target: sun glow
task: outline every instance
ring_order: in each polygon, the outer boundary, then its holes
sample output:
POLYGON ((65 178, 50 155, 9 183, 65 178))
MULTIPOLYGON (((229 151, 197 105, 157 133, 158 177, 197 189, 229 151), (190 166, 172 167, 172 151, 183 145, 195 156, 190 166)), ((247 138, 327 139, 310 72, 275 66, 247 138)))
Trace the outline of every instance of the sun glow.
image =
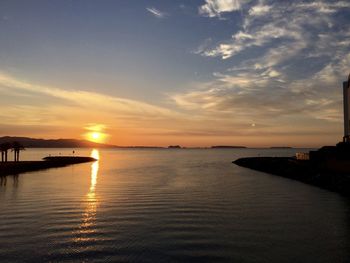
POLYGON ((105 126, 100 124, 93 124, 86 127, 84 128, 89 131, 88 132, 84 134, 85 138, 89 141, 99 143, 103 143, 106 141, 107 135, 107 134, 103 132, 105 128, 105 126))
POLYGON ((89 135, 91 135, 91 139, 94 140, 99 140, 101 136, 100 137, 100 133, 97 132, 93 132, 89 135))
POLYGON ((100 132, 94 131, 92 132, 90 132, 86 134, 86 139, 92 142, 101 143, 105 142, 105 139, 106 135, 100 132))

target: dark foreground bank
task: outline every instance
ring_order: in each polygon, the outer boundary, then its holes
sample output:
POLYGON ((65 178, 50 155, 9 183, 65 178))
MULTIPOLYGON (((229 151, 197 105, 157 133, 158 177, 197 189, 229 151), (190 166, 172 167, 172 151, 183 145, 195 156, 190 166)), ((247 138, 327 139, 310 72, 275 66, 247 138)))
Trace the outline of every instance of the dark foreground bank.
POLYGON ((51 168, 55 168, 62 167, 74 164, 89 162, 96 161, 96 159, 89 157, 84 157, 62 156, 54 156, 52 157, 45 157, 43 161, 30 161, 10 162, 6 162, 0 163, 0 176, 13 175, 28 172, 42 170, 51 168))
POLYGON ((336 172, 328 169, 321 168, 308 161, 303 161, 288 157, 251 157, 249 158, 240 158, 232 162, 237 165, 255 170, 272 174, 300 181, 349 196, 350 194, 350 175, 347 173, 336 172))

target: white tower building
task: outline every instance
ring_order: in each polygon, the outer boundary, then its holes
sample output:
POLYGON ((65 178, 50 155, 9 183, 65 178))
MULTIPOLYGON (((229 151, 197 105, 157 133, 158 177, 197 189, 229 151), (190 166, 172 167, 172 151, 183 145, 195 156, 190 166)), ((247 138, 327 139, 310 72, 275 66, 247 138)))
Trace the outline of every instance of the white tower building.
POLYGON ((350 76, 349 74, 348 81, 343 82, 343 98, 344 116, 344 134, 343 141, 346 142, 350 142, 350 119, 349 121, 350 113, 350 109, 349 105, 350 99, 350 76))

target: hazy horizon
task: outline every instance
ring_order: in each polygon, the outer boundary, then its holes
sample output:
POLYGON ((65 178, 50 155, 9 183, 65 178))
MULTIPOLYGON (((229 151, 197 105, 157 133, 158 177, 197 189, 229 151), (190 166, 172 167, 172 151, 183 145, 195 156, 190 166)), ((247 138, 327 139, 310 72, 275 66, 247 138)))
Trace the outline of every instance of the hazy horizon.
POLYGON ((350 1, 319 1, 235 0, 157 1, 40 1, 2 0, 0 4, 0 124, 0 136, 22 136, 47 139, 54 138, 87 139, 91 141, 122 146, 137 145, 167 146, 173 144, 191 147, 201 147, 215 145, 241 145, 249 147, 289 146, 294 147, 317 147, 337 144, 343 137, 342 86, 350 70, 350 1))
MULTIPOLYGON (((114 147, 126 148, 151 147, 162 148, 166 149, 170 146, 179 146, 183 149, 200 149, 200 148, 204 149, 215 148, 226 147, 230 147, 240 149, 238 148, 257 149, 282 148, 307 149, 313 149, 319 147, 312 147, 306 146, 296 147, 292 145, 284 144, 286 145, 276 145, 278 146, 267 145, 258 147, 254 146, 238 145, 237 143, 236 145, 230 144, 231 145, 225 144, 220 144, 206 145, 198 146, 186 145, 182 145, 171 143, 167 145, 118 145, 107 143, 101 143, 90 140, 85 139, 65 138, 57 137, 59 138, 38 138, 23 136, 19 136, 3 135, 5 136, 0 136, 0 140, 7 137, 12 139, 5 141, 11 142, 15 140, 15 138, 22 138, 31 140, 58 141, 60 140, 89 142, 93 144, 99 144, 114 147)), ((62 148, 90 148, 87 146, 80 146, 76 147, 70 146, 62 148)), ((28 148, 41 148, 36 146, 32 146, 28 148)), ((58 148, 56 147, 52 146, 44 148, 58 148)))

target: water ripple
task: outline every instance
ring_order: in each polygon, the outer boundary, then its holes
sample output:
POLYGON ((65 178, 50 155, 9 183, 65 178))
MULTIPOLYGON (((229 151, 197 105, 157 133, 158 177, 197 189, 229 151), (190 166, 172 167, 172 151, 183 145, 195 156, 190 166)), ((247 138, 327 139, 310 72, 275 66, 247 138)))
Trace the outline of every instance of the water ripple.
POLYGON ((91 153, 95 156, 99 155, 99 162, 33 173, 20 176, 14 181, 9 178, 0 187, 0 254, 2 262, 217 262, 346 262, 349 258, 349 215, 350 208, 349 201, 335 194, 297 182, 256 172, 232 165, 231 161, 241 154, 249 156, 252 152, 217 150, 160 151, 154 150, 131 151, 106 150, 91 153))

